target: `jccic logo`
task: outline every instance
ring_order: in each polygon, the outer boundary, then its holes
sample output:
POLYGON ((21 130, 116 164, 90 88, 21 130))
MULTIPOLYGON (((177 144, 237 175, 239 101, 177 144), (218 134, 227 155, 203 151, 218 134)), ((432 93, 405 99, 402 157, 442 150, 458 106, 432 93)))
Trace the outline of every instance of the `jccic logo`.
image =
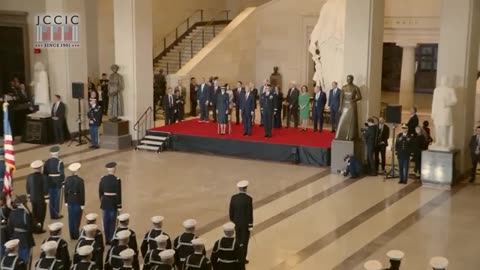
POLYGON ((80 17, 76 15, 46 14, 46 15, 35 16, 36 36, 35 48, 76 48, 80 47, 79 36, 79 31, 80 17))

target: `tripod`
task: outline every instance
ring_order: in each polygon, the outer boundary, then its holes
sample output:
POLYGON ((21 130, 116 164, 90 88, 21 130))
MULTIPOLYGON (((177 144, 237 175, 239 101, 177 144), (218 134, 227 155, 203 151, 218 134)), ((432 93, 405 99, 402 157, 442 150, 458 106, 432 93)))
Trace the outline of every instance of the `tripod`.
POLYGON ((68 146, 69 148, 75 140, 75 142, 78 142, 77 146, 79 146, 87 143, 87 141, 90 142, 90 139, 86 136, 82 134, 82 130, 81 111, 81 102, 79 97, 78 100, 78 115, 77 119, 78 127, 78 133, 74 136, 76 137, 72 138, 68 146), (85 142, 83 139, 84 137, 86 140, 85 142))
POLYGON ((392 179, 397 178, 399 177, 398 173, 398 169, 396 169, 395 164, 395 151, 396 135, 395 131, 397 124, 393 124, 393 134, 391 152, 392 152, 391 161, 391 168, 387 174, 385 176, 384 180, 388 179, 392 179))

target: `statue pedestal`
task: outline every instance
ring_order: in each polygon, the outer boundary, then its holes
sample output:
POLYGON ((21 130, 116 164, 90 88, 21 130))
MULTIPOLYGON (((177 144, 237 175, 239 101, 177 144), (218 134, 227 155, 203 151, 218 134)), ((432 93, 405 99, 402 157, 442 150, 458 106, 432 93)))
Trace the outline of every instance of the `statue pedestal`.
POLYGON ((354 155, 361 163, 363 160, 362 154, 363 141, 351 141, 333 140, 331 150, 331 172, 336 173, 340 170, 346 169, 346 164, 344 160, 346 155, 354 155))
POLYGON ((456 168, 457 161, 456 159, 459 152, 458 150, 453 150, 448 152, 442 151, 427 150, 422 152, 421 175, 421 180, 423 185, 428 186, 442 187, 443 188, 450 189, 455 182, 456 178, 458 175, 458 171, 456 168))
POLYGON ((26 127, 24 133, 22 137, 22 142, 36 144, 42 144, 47 145, 53 141, 53 133, 51 121, 51 117, 49 114, 37 113, 33 113, 28 115, 27 114, 26 127))
POLYGON ((103 123, 103 134, 100 138, 100 146, 101 148, 118 150, 130 147, 132 144, 132 137, 129 133, 129 122, 125 120, 116 122, 112 122, 108 121, 103 123))

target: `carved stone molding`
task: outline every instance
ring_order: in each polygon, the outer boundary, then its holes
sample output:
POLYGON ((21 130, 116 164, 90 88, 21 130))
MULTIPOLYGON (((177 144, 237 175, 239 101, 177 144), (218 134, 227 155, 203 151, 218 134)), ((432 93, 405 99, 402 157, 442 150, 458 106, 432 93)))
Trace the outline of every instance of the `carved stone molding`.
POLYGON ((400 44, 408 43, 412 44, 423 43, 438 43, 440 30, 440 17, 385 17, 384 22, 384 42, 402 43, 400 44))

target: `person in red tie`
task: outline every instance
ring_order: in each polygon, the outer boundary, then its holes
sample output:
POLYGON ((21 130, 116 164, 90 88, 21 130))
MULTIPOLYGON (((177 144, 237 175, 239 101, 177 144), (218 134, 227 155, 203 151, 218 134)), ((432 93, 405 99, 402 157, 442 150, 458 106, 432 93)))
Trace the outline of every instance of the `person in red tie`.
POLYGON ((174 123, 175 109, 175 99, 173 95, 173 91, 171 87, 169 87, 167 91, 167 95, 164 96, 163 101, 163 105, 165 120, 165 125, 169 125, 174 123))

